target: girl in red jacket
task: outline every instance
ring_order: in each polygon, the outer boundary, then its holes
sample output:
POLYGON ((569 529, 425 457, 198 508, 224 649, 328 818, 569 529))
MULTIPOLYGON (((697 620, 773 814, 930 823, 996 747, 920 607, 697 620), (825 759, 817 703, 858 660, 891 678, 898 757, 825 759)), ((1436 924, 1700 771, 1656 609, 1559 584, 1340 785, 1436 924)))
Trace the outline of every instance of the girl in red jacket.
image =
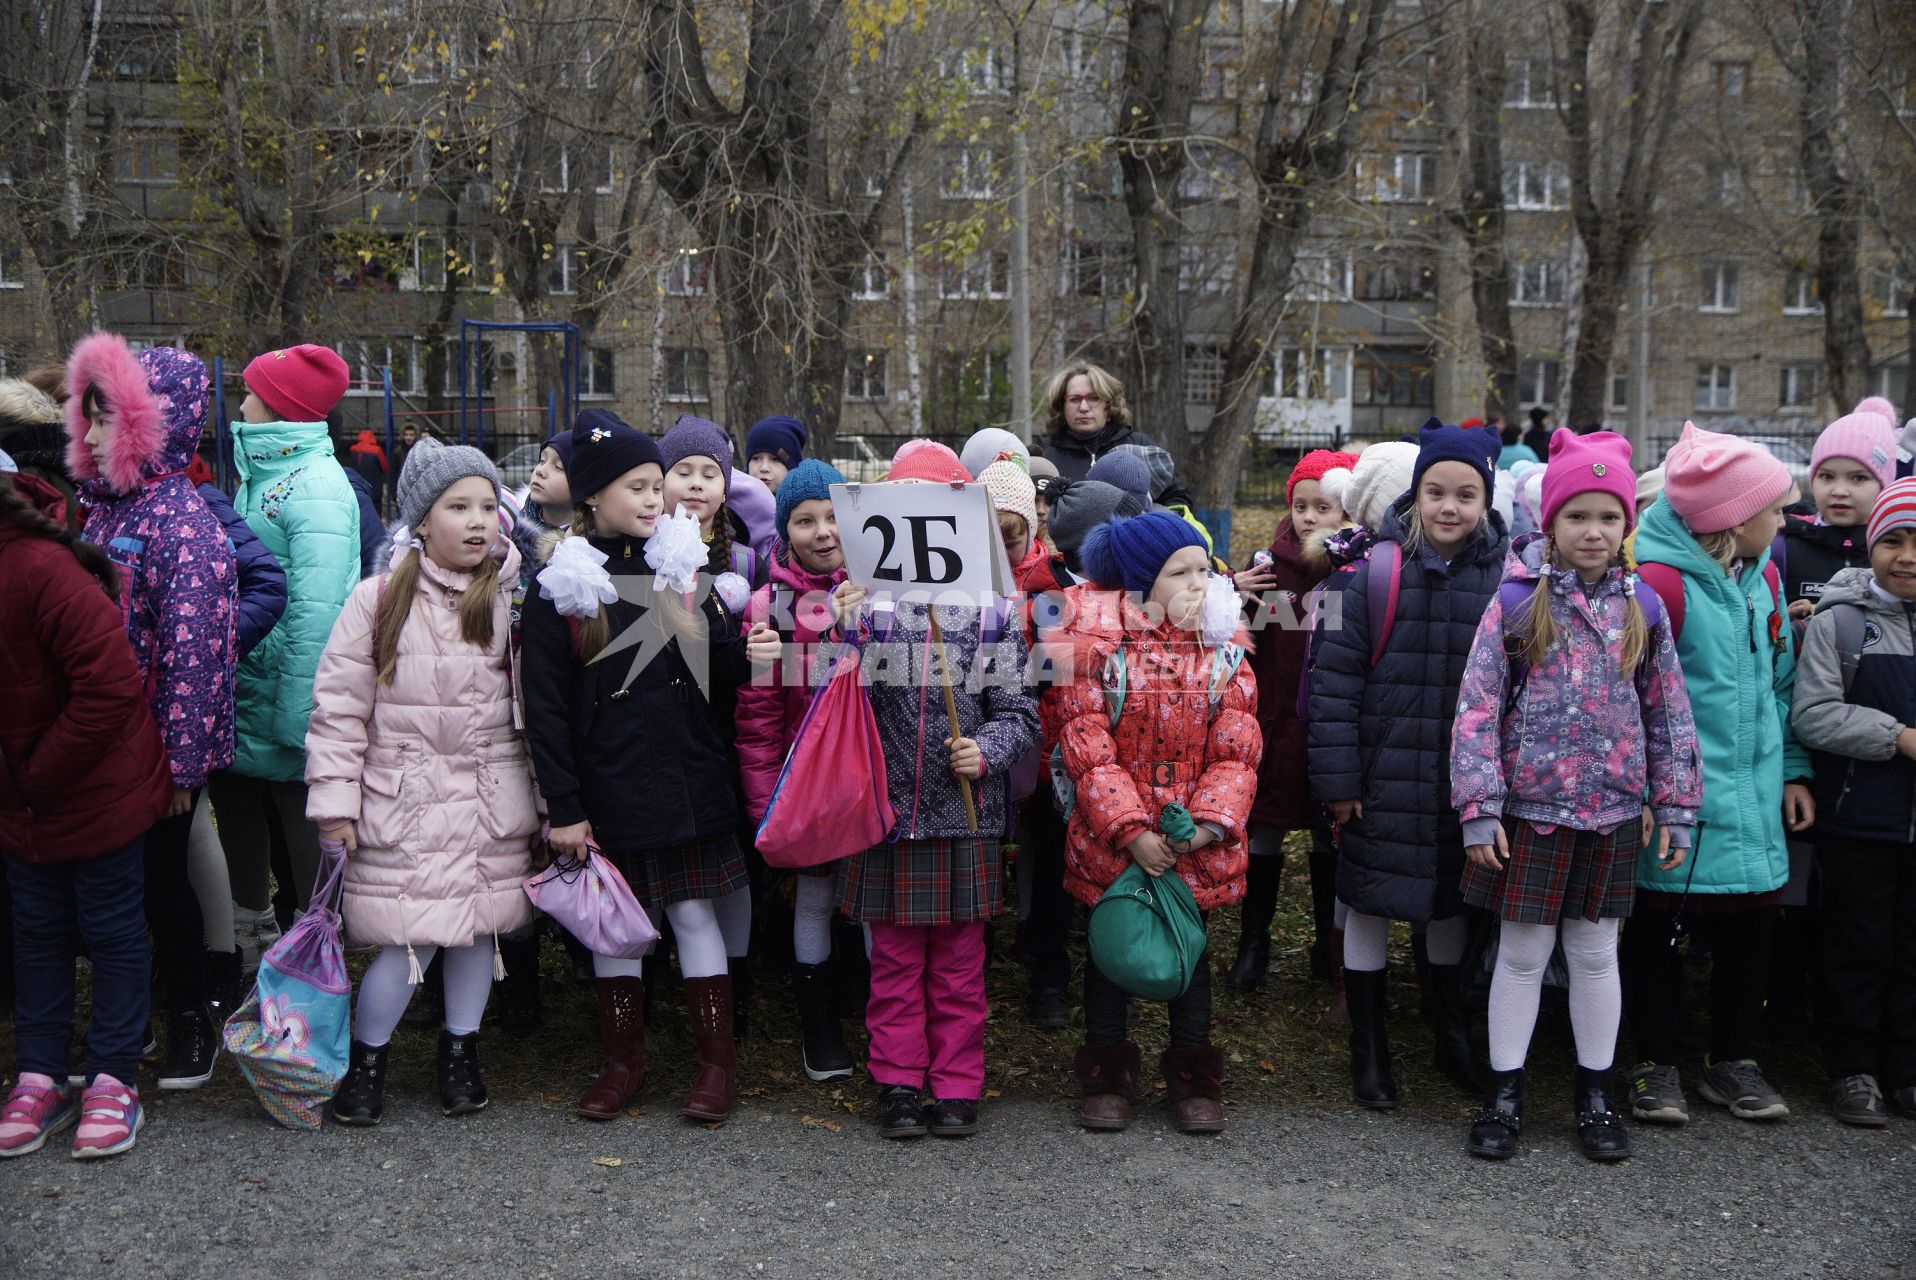
MULTIPOLYGON (((1154 878, 1173 870, 1186 881, 1203 913, 1243 897, 1247 859, 1246 832, 1261 750, 1254 675, 1242 658, 1248 639, 1239 628, 1239 600, 1228 578, 1212 578, 1204 536, 1185 520, 1160 512, 1102 524, 1084 543, 1083 563, 1096 589, 1079 593, 1079 608, 1067 631, 1072 651, 1071 679, 1044 692, 1062 724, 1063 763, 1076 791, 1067 834, 1065 888, 1090 907, 1133 861, 1154 878), (1193 837, 1175 842, 1159 830, 1164 809, 1180 805, 1197 825, 1193 837)), ((1127 1037, 1129 997, 1087 957, 1084 995, 1087 1042, 1076 1057, 1083 1098, 1081 1122, 1091 1130, 1127 1128, 1138 1082, 1140 1051, 1127 1037)), ((1185 994, 1169 1002, 1170 1046, 1159 1059, 1180 1131, 1221 1131, 1221 1052, 1210 1043, 1210 958, 1206 951, 1185 994)))
POLYGON ((173 785, 163 744, 116 605, 119 576, 106 554, 45 514, 59 509, 63 498, 51 485, 17 474, 0 479, 0 634, 10 638, 0 652, 0 827, 0 852, 12 896, 16 966, 16 1083, 0 1110, 0 1158, 24 1155, 41 1148, 50 1135, 78 1123, 71 1153, 78 1158, 109 1156, 132 1148, 143 1119, 136 1083, 148 1016, 149 960, 143 905, 143 836, 173 801, 173 785), (68 1048, 75 1007, 74 940, 83 943, 91 965, 92 1014, 87 1043, 87 1081, 78 1099, 67 1086, 68 1048))

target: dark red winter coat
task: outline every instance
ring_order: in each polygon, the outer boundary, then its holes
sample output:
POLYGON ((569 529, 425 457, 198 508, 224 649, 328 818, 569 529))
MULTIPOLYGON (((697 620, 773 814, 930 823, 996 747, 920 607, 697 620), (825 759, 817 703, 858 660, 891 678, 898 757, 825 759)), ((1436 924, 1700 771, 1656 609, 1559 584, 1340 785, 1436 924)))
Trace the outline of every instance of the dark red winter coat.
POLYGON ((1288 514, 1280 520, 1269 550, 1276 603, 1264 612, 1266 625, 1258 627, 1259 615, 1252 613, 1254 648, 1247 660, 1255 673, 1258 693, 1258 717, 1264 743, 1251 822, 1293 831, 1311 826, 1318 808, 1311 799, 1307 774, 1306 729, 1298 714, 1298 689, 1306 664, 1310 632, 1296 623, 1306 597, 1328 574, 1332 564, 1326 559, 1308 562, 1288 514))
MULTIPOLYGON (((88 860, 122 847, 155 823, 171 802, 172 783, 162 742, 117 604, 64 545, 16 525, 0 525, 0 685, 0 851, 34 864, 88 860)), ((13 475, 13 487, 44 513, 55 514, 62 506, 59 493, 33 476, 13 475)))

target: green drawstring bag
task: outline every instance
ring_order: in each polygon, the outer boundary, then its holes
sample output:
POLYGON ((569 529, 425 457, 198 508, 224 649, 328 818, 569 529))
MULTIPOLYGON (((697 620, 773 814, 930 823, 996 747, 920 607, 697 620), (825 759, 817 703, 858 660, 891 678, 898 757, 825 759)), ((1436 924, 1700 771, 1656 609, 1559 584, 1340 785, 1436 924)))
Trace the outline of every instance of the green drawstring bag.
MULTIPOLYGON (((1091 957, 1101 971, 1116 984, 1139 997, 1156 1001, 1174 1000, 1187 990, 1208 943, 1204 923, 1189 887, 1175 869, 1153 878, 1134 862, 1110 885, 1091 912, 1088 933, 1091 957)), ((1191 821, 1179 806, 1169 806, 1160 826, 1181 830, 1174 838, 1186 838, 1169 809, 1177 809, 1186 826, 1191 821)))

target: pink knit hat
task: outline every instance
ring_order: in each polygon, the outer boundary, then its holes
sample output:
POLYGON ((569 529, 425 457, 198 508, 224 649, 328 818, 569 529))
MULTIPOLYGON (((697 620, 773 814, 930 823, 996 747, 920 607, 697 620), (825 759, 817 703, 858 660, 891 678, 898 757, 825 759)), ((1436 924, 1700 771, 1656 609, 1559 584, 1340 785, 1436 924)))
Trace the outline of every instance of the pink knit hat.
POLYGON ((1548 532, 1558 510, 1571 499, 1585 493, 1596 492, 1614 495, 1622 505, 1628 527, 1634 527, 1636 516, 1636 478, 1631 468, 1631 447, 1627 439, 1614 432, 1600 431, 1581 436, 1567 428, 1559 428, 1551 438, 1548 463, 1541 484, 1540 528, 1548 532))
POLYGON ((1779 501, 1788 491, 1792 480, 1784 465, 1764 448, 1732 436, 1700 429, 1686 421, 1682 435, 1666 457, 1664 498, 1692 531, 1701 534, 1729 530, 1779 501))
POLYGON ((968 483, 973 479, 955 452, 941 443, 927 439, 916 439, 905 442, 895 454, 887 479, 891 481, 908 481, 968 483))
POLYGON ((1896 481, 1885 487, 1873 506, 1866 530, 1866 543, 1872 549, 1878 540, 1894 529, 1916 526, 1916 476, 1896 481))
POLYGON ((1897 447, 1895 425, 1886 417, 1870 409, 1860 409, 1837 419, 1818 436, 1811 458, 1811 475, 1827 458, 1843 458, 1855 460, 1869 470, 1885 487, 1895 479, 1897 447))

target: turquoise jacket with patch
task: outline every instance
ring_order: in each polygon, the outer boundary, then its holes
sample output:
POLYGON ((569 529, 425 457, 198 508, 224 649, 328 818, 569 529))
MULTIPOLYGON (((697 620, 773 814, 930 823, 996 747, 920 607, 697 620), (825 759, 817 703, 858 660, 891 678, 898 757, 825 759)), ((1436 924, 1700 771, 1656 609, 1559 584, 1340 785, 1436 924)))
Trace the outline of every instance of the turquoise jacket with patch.
POLYGON ((1665 564, 1682 574, 1684 593, 1677 653, 1693 713, 1703 777, 1702 804, 1690 862, 1673 871, 1661 871, 1650 848, 1639 858, 1637 886, 1663 892, 1711 894, 1763 894, 1779 888, 1788 880, 1788 857, 1783 819, 1783 785, 1809 777, 1810 760, 1789 729, 1795 666, 1791 629, 1778 613, 1763 571, 1770 557, 1767 548, 1734 579, 1708 555, 1662 496, 1642 515, 1634 546, 1637 562, 1665 564))
POLYGON ((276 782, 304 779, 304 746, 313 704, 314 673, 337 616, 360 577, 359 504, 335 453, 325 423, 233 423, 234 458, 239 480, 233 504, 285 570, 288 602, 279 623, 239 665, 236 707, 237 749, 235 772, 276 782))

